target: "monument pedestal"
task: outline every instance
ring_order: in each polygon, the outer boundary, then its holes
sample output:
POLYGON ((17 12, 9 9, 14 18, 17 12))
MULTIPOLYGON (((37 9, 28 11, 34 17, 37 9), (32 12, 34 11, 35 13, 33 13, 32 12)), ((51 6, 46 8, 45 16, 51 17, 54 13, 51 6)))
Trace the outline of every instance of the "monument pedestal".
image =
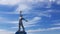
POLYGON ((14 34, 28 34, 24 31, 18 31, 14 34))

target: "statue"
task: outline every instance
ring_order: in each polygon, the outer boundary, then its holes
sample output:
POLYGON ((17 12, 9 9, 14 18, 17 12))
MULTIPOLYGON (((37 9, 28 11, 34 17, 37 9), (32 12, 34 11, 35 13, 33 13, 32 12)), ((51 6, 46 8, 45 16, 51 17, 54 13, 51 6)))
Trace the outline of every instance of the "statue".
POLYGON ((20 11, 20 15, 19 24, 19 28, 17 32, 14 34, 26 34, 25 29, 23 25, 22 20, 25 20, 26 22, 28 21, 24 19, 22 13, 22 11, 20 11), (23 30, 22 32, 21 30, 21 26, 23 30))

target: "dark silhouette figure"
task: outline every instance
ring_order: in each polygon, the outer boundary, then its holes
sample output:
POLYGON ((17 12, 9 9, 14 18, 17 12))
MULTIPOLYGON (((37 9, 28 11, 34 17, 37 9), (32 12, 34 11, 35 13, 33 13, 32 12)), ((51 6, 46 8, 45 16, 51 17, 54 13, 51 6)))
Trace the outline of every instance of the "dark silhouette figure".
POLYGON ((22 13, 22 11, 20 11, 20 15, 19 22, 19 27, 18 31, 14 34, 26 34, 25 29, 23 25, 22 20, 25 20, 26 22, 28 21, 24 19, 22 13), (23 30, 22 32, 21 30, 21 26, 23 30))

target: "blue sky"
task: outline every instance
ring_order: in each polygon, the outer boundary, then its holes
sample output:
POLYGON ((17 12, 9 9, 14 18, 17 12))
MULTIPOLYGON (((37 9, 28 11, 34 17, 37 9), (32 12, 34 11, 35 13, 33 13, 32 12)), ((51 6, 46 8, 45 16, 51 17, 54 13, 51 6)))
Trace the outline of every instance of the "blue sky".
POLYGON ((19 11, 20 11, 24 12, 22 13, 24 18, 28 20, 28 22, 23 21, 24 26, 27 33, 28 34, 59 34, 60 32, 60 0, 0 0, 0 34, 13 34, 18 30, 19 16, 19 11))

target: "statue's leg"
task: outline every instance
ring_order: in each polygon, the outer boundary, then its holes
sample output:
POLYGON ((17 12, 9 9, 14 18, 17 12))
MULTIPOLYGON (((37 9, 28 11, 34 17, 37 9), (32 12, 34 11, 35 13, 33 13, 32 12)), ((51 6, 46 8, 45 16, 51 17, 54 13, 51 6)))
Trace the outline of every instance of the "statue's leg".
POLYGON ((19 31, 21 31, 21 24, 19 22, 19 31))
POLYGON ((25 29, 22 23, 23 32, 24 30, 25 32, 25 29))

